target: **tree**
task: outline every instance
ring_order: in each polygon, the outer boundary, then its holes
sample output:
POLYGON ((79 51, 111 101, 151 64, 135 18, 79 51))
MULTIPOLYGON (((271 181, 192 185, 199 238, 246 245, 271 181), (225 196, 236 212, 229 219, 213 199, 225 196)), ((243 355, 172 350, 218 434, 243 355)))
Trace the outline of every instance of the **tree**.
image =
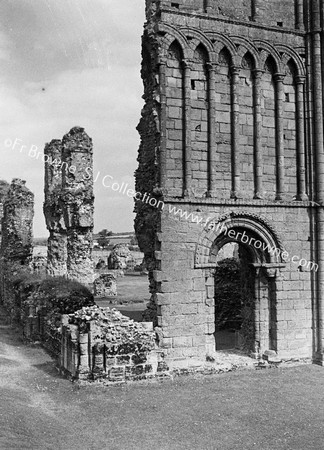
POLYGON ((107 229, 102 229, 98 234, 98 236, 97 241, 101 248, 107 248, 109 244, 110 241, 109 236, 113 235, 112 231, 108 231, 107 229))

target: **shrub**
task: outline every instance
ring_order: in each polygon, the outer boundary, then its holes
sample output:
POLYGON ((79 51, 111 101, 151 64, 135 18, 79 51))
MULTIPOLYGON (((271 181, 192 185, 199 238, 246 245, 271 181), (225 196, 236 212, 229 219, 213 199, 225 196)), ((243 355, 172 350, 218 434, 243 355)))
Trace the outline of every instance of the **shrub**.
POLYGON ((16 306, 21 309, 22 313, 27 312, 28 306, 33 306, 38 310, 43 308, 46 312, 46 319, 50 326, 55 328, 60 326, 61 315, 75 312, 85 306, 90 306, 94 305, 94 298, 92 293, 84 286, 80 283, 61 277, 37 276, 39 275, 22 274, 14 279, 13 283, 16 294, 16 306))

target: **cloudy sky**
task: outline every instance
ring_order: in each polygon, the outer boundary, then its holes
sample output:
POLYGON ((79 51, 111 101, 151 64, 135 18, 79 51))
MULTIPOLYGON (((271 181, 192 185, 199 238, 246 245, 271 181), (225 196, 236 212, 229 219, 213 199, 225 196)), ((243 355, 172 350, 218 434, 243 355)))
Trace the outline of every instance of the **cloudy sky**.
POLYGON ((140 75, 141 52, 140 45, 144 19, 144 0, 0 0, 0 149, 1 155, 0 178, 9 181, 15 177, 26 179, 29 188, 35 193, 35 216, 34 233, 36 237, 47 236, 42 210, 43 196, 43 163, 35 148, 42 154, 45 143, 55 139, 60 139, 74 126, 82 126, 93 139, 94 147, 94 176, 100 174, 95 185, 95 232, 105 228, 115 231, 130 231, 133 226, 133 200, 102 185, 102 177, 109 174, 119 183, 126 182, 133 188, 139 137, 135 128, 138 122, 143 104, 142 96, 143 90, 140 75))

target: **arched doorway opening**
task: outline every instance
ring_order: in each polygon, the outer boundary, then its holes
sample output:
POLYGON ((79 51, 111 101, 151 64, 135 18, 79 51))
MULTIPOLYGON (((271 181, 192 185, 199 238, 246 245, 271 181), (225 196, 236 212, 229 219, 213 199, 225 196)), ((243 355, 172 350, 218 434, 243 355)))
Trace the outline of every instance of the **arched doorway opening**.
POLYGON ((245 248, 236 243, 232 242, 224 245, 220 250, 217 256, 217 266, 215 270, 215 341, 217 350, 237 349, 244 351, 250 351, 254 350, 254 336, 255 320, 254 315, 255 293, 255 270, 251 263, 251 256, 245 248))
POLYGON ((277 351, 276 300, 276 288, 274 278, 276 272, 273 267, 278 267, 278 263, 271 262, 271 256, 265 249, 267 245, 254 230, 233 226, 230 234, 228 229, 218 235, 211 248, 209 259, 214 265, 215 301, 215 347, 216 351, 231 349, 243 351, 256 357, 266 350, 272 350, 277 351), (226 265, 228 274, 225 286, 221 279, 226 265), (221 303, 229 316, 222 321, 222 312, 221 303), (228 252, 228 248, 232 248, 232 258, 224 258, 228 252), (228 271, 228 267, 233 269, 228 271))
POLYGON ((202 269, 205 276, 206 294, 206 304, 209 309, 209 313, 214 315, 215 327, 209 326, 206 338, 208 351, 218 351, 226 348, 235 347, 245 350, 252 356, 257 358, 267 350, 277 351, 277 294, 280 290, 280 270, 286 265, 281 256, 284 250, 273 227, 264 219, 254 214, 242 212, 231 212, 209 223, 206 227, 200 238, 196 251, 195 267, 202 269), (236 259, 236 290, 240 292, 240 296, 234 309, 233 314, 234 318, 229 316, 226 325, 233 332, 232 341, 224 343, 218 334, 220 318, 219 305, 216 298, 220 291, 220 285, 216 278, 224 256, 229 245, 233 247, 230 257, 236 259))

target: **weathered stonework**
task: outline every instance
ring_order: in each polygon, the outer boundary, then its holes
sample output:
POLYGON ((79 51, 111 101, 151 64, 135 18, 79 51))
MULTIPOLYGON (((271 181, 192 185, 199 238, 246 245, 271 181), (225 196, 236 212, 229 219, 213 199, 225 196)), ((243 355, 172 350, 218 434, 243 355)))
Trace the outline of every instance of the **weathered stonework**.
POLYGON ((67 272, 67 232, 64 220, 61 201, 62 187, 62 142, 59 140, 52 140, 48 145, 47 143, 44 150, 45 164, 45 178, 44 191, 45 195, 44 208, 44 212, 47 228, 50 234, 48 241, 47 272, 52 276, 66 276, 67 272))
POLYGON ((90 285, 93 281, 93 263, 91 258, 93 245, 93 223, 94 205, 93 182, 93 147, 91 138, 85 133, 83 128, 75 127, 62 138, 63 150, 62 157, 63 165, 62 188, 62 206, 67 233, 67 247, 68 251, 67 265, 68 277, 90 285))
POLYGON ((97 278, 95 279, 94 284, 94 295, 98 297, 118 296, 117 295, 117 285, 116 278, 113 274, 109 274, 105 273, 107 274, 102 274, 97 278))
POLYGON ((126 270, 128 266, 128 264, 133 260, 131 252, 127 246, 128 245, 120 244, 116 244, 112 250, 108 258, 108 269, 117 270, 126 270))
POLYGON ((168 369, 163 360, 163 354, 155 349, 155 334, 152 328, 152 324, 144 323, 138 323, 124 316, 118 310, 93 306, 62 317, 62 338, 61 369, 79 380, 90 381, 96 380, 106 384, 129 381, 142 380, 158 377, 164 377, 168 369))
POLYGON ((262 0, 249 1, 211 0, 146 0, 147 21, 144 32, 142 72, 145 104, 138 128, 141 138, 136 176, 136 190, 143 194, 143 199, 136 201, 136 234, 150 271, 150 286, 161 336, 159 345, 164 351, 171 366, 178 367, 200 364, 218 351, 215 339, 214 278, 218 252, 227 242, 235 242, 245 249, 255 278, 254 331, 253 354, 258 357, 268 350, 276 351, 282 358, 306 357, 323 364, 324 294, 324 190, 322 64, 323 59, 321 37, 323 25, 320 13, 322 1, 262 0), (248 237, 247 241, 236 238, 240 234, 248 237), (276 248, 279 252, 268 252, 267 248, 276 248), (259 242, 257 248, 250 242, 259 242))
POLYGON ((10 186, 6 181, 2 180, 0 180, 0 238, 1 240, 2 230, 2 224, 3 212, 3 208, 4 202, 10 186))
POLYGON ((14 308, 14 294, 12 284, 12 280, 23 272, 30 272, 30 264, 32 259, 33 247, 33 236, 34 196, 32 192, 25 186, 25 181, 18 179, 13 179, 4 201, 3 208, 1 251, 1 266, 2 302, 7 306, 10 311, 14 308))
POLYGON ((85 133, 83 128, 75 127, 64 136, 62 141, 55 140, 45 146, 45 152, 45 194, 44 211, 47 227, 50 233, 48 244, 48 274, 55 276, 64 276, 81 282, 85 284, 92 284, 93 280, 93 261, 92 263, 94 198, 93 189, 93 148, 91 138, 85 133))
POLYGON ((34 255, 31 262, 31 272, 40 275, 45 275, 48 273, 47 270, 47 257, 45 256, 38 255, 34 255))

